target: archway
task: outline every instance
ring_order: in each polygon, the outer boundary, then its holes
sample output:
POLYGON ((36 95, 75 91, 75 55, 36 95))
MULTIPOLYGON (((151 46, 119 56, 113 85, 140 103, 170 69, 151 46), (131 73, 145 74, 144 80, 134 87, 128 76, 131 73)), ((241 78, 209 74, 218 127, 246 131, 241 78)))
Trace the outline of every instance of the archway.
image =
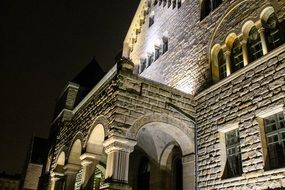
POLYGON ((90 130, 90 132, 87 139, 86 148, 86 152, 80 157, 83 168, 82 175, 82 184, 81 188, 84 189, 93 189, 95 186, 95 190, 100 188, 100 184, 104 181, 104 176, 105 172, 102 172, 103 168, 102 163, 106 163, 106 157, 103 151, 103 144, 105 137, 105 130, 103 125, 99 123, 97 123, 93 125, 93 126, 90 130))
MULTIPOLYGON (((141 119, 148 122, 138 121, 141 125, 138 127, 130 129, 137 142, 135 149, 130 158, 130 171, 129 180, 133 190, 140 190, 140 181, 143 175, 144 182, 150 186, 145 188, 160 190, 158 189, 169 190, 180 190, 185 189, 189 190, 195 188, 194 155, 194 132, 193 125, 188 126, 180 121, 168 116, 158 116, 157 121, 146 118, 141 119), (147 175, 149 175, 149 181, 147 181, 147 175), (146 168, 148 161, 148 171, 146 168), (143 174, 140 168, 143 168, 143 174), (164 117, 165 121, 161 120, 164 117)), ((146 116, 154 119, 156 118, 152 116, 146 116)))

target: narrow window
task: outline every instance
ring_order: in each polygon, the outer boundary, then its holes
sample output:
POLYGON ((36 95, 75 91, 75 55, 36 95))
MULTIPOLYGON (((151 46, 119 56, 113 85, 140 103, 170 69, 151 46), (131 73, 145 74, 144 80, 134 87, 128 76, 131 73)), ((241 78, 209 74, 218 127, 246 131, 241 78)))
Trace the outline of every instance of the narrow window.
POLYGON ((178 4, 177 5, 179 9, 181 6, 181 0, 178 0, 178 4))
POLYGON ((279 23, 277 18, 275 14, 273 13, 268 19, 266 23, 265 24, 265 32, 266 34, 269 51, 270 51, 278 47, 282 44, 284 43, 282 37, 279 27, 279 23))
POLYGON ((146 63, 146 59, 141 59, 140 68, 140 73, 141 73, 145 70, 147 66, 146 63))
POLYGON ((163 40, 163 47, 161 48, 163 48, 162 52, 163 54, 168 51, 168 38, 164 37, 163 40))
POLYGON ((219 79, 221 80, 227 77, 226 61, 225 60, 224 54, 222 50, 220 50, 218 54, 218 58, 219 72, 219 79))
POLYGON ((163 0, 163 7, 167 6, 166 5, 166 0, 163 0))
POLYGON ((248 49, 249 53, 249 58, 250 62, 252 62, 263 56, 262 46, 261 42, 260 35, 256 27, 252 27, 252 29, 250 30, 248 39, 247 44, 248 49))
POLYGON ((242 172, 242 168, 241 153, 240 146, 239 129, 236 129, 225 133, 226 150, 227 158, 225 170, 224 175, 225 178, 229 178, 234 177, 241 176, 242 172))
POLYGON ((221 4, 222 4, 222 0, 204 0, 203 2, 202 0, 201 7, 201 13, 200 20, 202 20, 206 17, 221 4))
POLYGON ((168 6, 167 4, 168 8, 171 6, 171 0, 167 0, 168 2, 168 6))
POLYGON ((159 0, 159 7, 162 3, 162 0, 159 0))
POLYGON ((269 165, 270 169, 274 169, 278 168, 285 167, 285 127, 284 114, 281 112, 274 115, 265 118, 264 120, 264 124, 266 137, 269 161, 269 165))
POLYGON ((151 53, 148 58, 148 66, 150 66, 154 61, 154 55, 155 54, 151 53))
POLYGON ((149 27, 151 27, 154 23, 154 15, 151 15, 149 18, 149 27))
POLYGON ((155 49, 155 60, 157 60, 160 56, 160 47, 156 46, 155 49))
POLYGON ((173 0, 172 5, 173 10, 176 6, 176 0, 173 0))
POLYGON ((154 0, 154 5, 153 3, 154 7, 158 2, 158 0, 154 0))
POLYGON ((231 64, 233 72, 234 72, 240 69, 244 66, 243 60, 243 56, 242 47, 239 40, 237 39, 236 39, 232 46, 231 53, 231 64))

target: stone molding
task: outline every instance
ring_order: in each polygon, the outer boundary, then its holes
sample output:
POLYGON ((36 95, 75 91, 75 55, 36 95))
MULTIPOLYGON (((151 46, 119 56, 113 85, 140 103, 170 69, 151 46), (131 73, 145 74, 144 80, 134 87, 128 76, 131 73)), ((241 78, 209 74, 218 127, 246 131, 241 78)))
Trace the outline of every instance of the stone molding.
POLYGON ((124 138, 122 137, 117 136, 113 136, 104 141, 103 145, 105 148, 105 152, 108 154, 114 151, 122 151, 130 153, 134 150, 134 146, 135 146, 137 142, 133 140, 124 138))

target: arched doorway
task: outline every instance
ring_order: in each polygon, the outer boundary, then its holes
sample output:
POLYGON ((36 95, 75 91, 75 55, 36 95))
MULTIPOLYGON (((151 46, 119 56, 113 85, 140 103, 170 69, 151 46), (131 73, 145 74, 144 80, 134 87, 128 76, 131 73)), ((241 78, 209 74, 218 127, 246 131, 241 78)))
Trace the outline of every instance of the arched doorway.
POLYGON ((167 122, 159 121, 149 121, 145 123, 140 122, 141 126, 132 131, 135 136, 137 143, 135 150, 130 157, 130 171, 129 180, 133 190, 139 190, 142 188, 152 190, 190 190, 195 189, 194 160, 182 159, 190 155, 194 158, 194 129, 189 126, 181 124, 178 120, 168 118, 167 122), (148 171, 146 168, 147 164, 148 162, 148 171), (182 160, 188 160, 187 163, 182 160), (145 177, 149 174, 149 178, 145 177), (144 187, 144 186, 148 184, 148 186, 144 187), (138 176, 134 177, 131 176, 138 176))

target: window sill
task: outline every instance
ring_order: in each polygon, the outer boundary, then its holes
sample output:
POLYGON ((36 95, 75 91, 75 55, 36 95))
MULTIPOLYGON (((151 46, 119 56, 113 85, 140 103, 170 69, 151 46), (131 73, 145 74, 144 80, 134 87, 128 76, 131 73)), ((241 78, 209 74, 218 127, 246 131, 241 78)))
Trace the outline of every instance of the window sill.
POLYGON ((226 183, 236 181, 242 180, 246 177, 242 176, 236 176, 238 177, 234 177, 223 179, 221 179, 221 182, 226 183))
POLYGON ((270 175, 274 174, 281 173, 285 172, 285 167, 281 168, 280 168, 269 170, 264 171, 264 175, 270 175))

